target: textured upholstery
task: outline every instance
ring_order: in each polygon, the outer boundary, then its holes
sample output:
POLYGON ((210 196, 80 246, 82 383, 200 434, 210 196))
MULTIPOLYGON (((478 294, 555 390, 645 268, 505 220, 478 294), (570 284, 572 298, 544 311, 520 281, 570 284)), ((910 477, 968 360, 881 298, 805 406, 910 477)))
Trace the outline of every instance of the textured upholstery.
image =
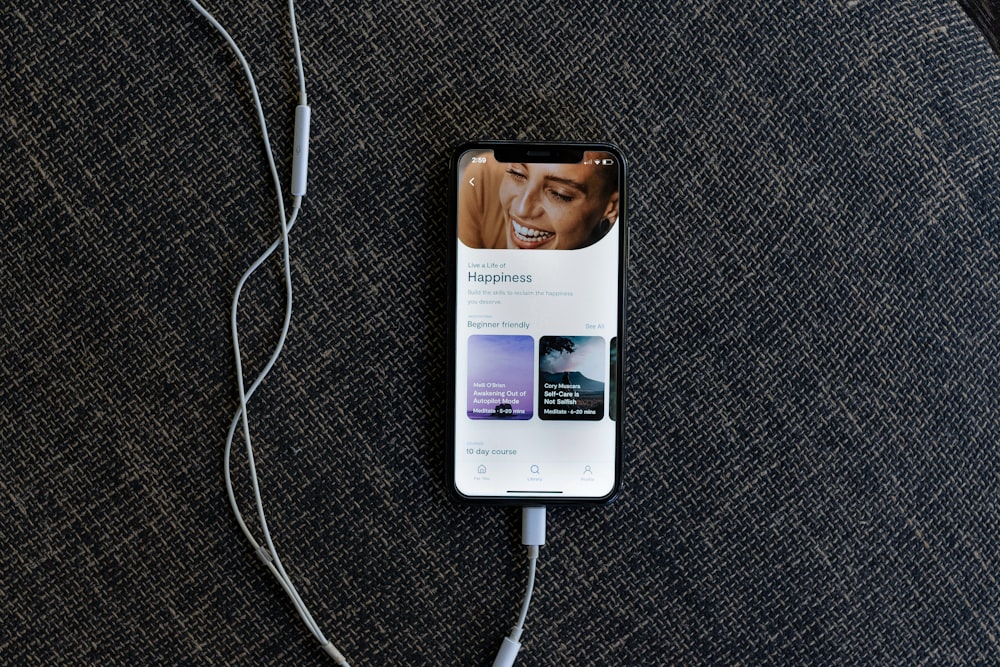
MULTIPOLYGON (((269 520, 284 561, 324 630, 356 665, 487 665, 516 616, 526 572, 516 510, 457 505, 447 495, 444 474, 446 163, 451 146, 470 138, 598 139, 616 142, 631 158, 631 232, 624 493, 611 507, 553 509, 518 667, 565 665, 999 664, 1000 660, 1000 329, 1000 62, 959 3, 920 1, 582 3, 300 2, 297 7, 313 120, 310 192, 291 240, 296 307, 286 353, 254 399, 252 426, 269 520)), ((184 2, 23 0, 2 12, 0 306, 0 548, 0 661, 6 664, 329 665, 238 533, 221 482, 222 445, 236 402, 228 326, 230 295, 242 271, 277 234, 275 204, 247 87, 221 38, 184 2)), ((252 62, 285 182, 296 88, 285 4, 209 2, 252 62)), ((277 336, 284 297, 276 261, 249 283, 242 322, 249 368, 259 370, 277 336)), ((240 499, 250 499, 239 455, 240 499)))

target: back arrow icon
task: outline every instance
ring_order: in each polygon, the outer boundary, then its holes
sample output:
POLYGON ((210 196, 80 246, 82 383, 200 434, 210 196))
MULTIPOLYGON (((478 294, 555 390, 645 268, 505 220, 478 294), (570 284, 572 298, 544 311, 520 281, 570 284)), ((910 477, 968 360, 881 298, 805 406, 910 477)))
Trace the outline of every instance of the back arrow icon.
POLYGON ((473 177, 469 179, 469 184, 474 187, 475 185, 474 181, 474 177, 473 177))

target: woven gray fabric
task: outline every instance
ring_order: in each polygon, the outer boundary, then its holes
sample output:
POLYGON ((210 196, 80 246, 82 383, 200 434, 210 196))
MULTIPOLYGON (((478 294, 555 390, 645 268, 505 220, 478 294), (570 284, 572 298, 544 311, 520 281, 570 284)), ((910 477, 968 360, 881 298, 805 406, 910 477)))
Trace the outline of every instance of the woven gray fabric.
MULTIPOLYGON (((553 510, 519 665, 1000 664, 998 401, 1000 63, 958 3, 774 3, 302 3, 297 8, 313 121, 310 191, 292 240, 295 313, 286 353, 253 401, 253 426, 264 496, 278 548, 322 628, 356 665, 487 665, 515 618, 526 574, 516 511, 454 504, 444 481, 445 246, 447 159, 451 146, 471 138, 594 139, 619 143, 631 159, 631 244, 624 492, 607 508, 553 510)), ((2 179, 0 440, 1 661, 5 664, 328 664, 243 541, 229 511, 221 481, 221 448, 236 401, 228 328, 230 294, 245 266, 277 235, 273 196, 246 84, 222 40, 184 1, 110 4, 28 0, 3 12, 2 179)), ((209 3, 252 62, 285 180, 296 86, 283 3, 209 3)), ((248 285, 242 326, 250 370, 260 369, 277 336, 284 296, 276 262, 248 285)))

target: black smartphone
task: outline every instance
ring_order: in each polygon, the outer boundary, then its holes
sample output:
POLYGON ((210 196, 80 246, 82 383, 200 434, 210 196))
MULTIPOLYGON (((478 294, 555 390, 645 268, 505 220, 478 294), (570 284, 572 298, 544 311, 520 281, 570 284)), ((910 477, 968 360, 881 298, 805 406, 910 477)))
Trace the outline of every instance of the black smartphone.
POLYGON ((617 496, 622 478, 623 388, 627 238, 626 162, 618 148, 605 143, 478 141, 458 146, 452 159, 449 243, 449 400, 447 469, 452 489, 463 500, 514 504, 605 503, 617 496))

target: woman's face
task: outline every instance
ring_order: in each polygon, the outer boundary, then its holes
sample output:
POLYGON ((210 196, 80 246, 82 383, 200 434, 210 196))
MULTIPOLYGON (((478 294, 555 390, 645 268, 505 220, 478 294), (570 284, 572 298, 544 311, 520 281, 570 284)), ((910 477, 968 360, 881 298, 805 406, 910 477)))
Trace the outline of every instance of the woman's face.
POLYGON ((601 175, 601 167, 581 164, 510 163, 505 165, 506 171, 499 191, 500 201, 508 220, 508 247, 526 249, 575 249, 591 244, 602 231, 597 231, 602 220, 607 220, 606 225, 617 219, 618 191, 611 192, 601 175))

